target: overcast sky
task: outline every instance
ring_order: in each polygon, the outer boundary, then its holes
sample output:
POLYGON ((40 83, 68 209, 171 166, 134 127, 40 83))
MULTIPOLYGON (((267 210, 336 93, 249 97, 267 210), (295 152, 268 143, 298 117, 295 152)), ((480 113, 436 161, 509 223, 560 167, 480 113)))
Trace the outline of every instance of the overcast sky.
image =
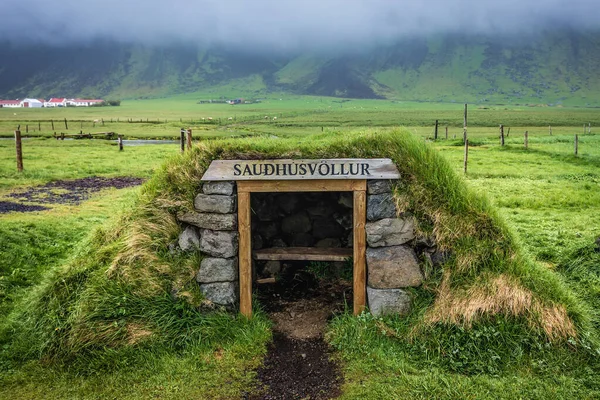
POLYGON ((290 50, 336 46, 349 47, 383 43, 407 36, 453 32, 497 34, 513 33, 520 34, 567 26, 577 29, 600 29, 599 0, 431 0, 427 1, 405 0, 165 0, 0 0, 0 40, 7 37, 12 43, 43 42, 52 44, 83 43, 96 39, 110 39, 119 41, 152 44, 165 44, 182 41, 201 44, 232 45, 254 48, 290 50))

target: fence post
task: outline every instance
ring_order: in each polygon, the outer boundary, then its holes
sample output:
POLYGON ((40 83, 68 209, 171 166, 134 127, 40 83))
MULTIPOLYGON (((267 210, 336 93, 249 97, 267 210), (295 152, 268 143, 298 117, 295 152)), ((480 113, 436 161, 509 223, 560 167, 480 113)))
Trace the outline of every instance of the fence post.
POLYGON ((464 113, 463 132, 463 142, 466 143, 467 141, 467 105, 465 102, 464 109, 464 113))
POLYGON ((180 150, 182 154, 185 150, 185 132, 186 132, 184 128, 181 128, 180 131, 180 150))
POLYGON ((468 150, 469 146, 468 143, 468 139, 465 139, 464 152, 464 174, 467 174, 468 156, 468 150))
POLYGON ((574 146, 574 153, 576 157, 578 154, 578 136, 576 133, 575 137, 574 146))
POLYGON ((438 138, 438 121, 436 118, 435 125, 434 136, 434 140, 437 140, 438 138))
POLYGON ((21 133, 19 129, 14 132, 15 134, 16 155, 17 171, 22 173, 23 169, 22 150, 22 146, 21 133))
POLYGON ((528 149, 528 131, 525 131, 524 138, 524 143, 525 149, 528 149))
POLYGON ((448 126, 446 126, 445 129, 445 139, 448 140, 448 126))
POLYGON ((552 128, 549 124, 549 135, 552 136, 552 128))
POLYGON ((191 150, 192 146, 192 129, 187 129, 187 146, 188 150, 191 150))
POLYGON ((591 134, 591 123, 588 123, 588 134, 591 134))
POLYGON ((65 129, 68 130, 68 127, 67 120, 68 119, 64 118, 65 129))
POLYGON ((38 131, 41 132, 41 123, 42 122, 38 121, 38 131))
POLYGON ((500 140, 501 146, 504 146, 505 144, 504 127, 501 123, 500 126, 500 140))
POLYGON ((28 133, 28 124, 26 124, 26 133, 28 133))
POLYGON ((54 125, 53 119, 51 119, 51 123, 52 131, 54 131, 55 130, 54 125))

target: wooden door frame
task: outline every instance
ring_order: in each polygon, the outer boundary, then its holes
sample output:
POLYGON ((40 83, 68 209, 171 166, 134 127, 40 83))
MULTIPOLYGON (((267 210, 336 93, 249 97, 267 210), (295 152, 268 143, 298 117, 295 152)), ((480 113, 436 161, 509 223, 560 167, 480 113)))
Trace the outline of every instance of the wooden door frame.
POLYGON ((248 318, 252 317, 252 260, 250 193, 267 192, 353 192, 353 310, 355 315, 359 314, 365 309, 366 303, 366 234, 365 230, 366 220, 366 179, 352 180, 315 180, 237 181, 238 207, 239 253, 240 313, 248 318))

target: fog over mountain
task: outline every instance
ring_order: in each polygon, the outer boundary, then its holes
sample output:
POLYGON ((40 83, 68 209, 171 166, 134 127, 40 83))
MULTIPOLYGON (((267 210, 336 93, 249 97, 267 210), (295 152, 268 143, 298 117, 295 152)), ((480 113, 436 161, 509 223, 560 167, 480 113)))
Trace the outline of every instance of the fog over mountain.
POLYGON ((239 96, 260 97, 276 92, 358 98, 386 98, 399 100, 600 105, 600 20, 597 16, 597 0, 431 0, 427 1, 361 0, 144 0, 64 0, 53 2, 46 0, 0 0, 0 98, 67 96, 142 98, 197 92, 204 96, 239 96))
POLYGON ((142 2, 127 0, 22 0, 0 2, 0 36, 13 44, 38 43, 57 45, 81 44, 96 40, 106 40, 151 45, 164 45, 174 43, 192 43, 200 46, 223 45, 254 51, 300 51, 338 48, 355 50, 363 46, 377 46, 407 37, 419 37, 434 34, 492 34, 516 36, 557 29, 594 30, 600 28, 600 20, 597 16, 598 0, 431 0, 427 1, 361 0, 172 0, 146 0, 142 2))

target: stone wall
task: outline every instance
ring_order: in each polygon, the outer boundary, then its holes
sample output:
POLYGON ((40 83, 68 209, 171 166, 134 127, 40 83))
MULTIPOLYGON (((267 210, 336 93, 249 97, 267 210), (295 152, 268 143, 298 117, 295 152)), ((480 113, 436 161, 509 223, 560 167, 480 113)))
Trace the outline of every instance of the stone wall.
POLYGON ((238 302, 238 235, 236 186, 234 182, 208 182, 203 184, 201 193, 197 194, 194 203, 195 212, 179 214, 178 219, 183 226, 183 231, 179 238, 179 246, 182 251, 200 251, 203 256, 196 279, 205 298, 215 304, 231 308, 235 307, 238 302))
POLYGON ((367 182, 367 215, 366 234, 368 247, 366 251, 367 273, 367 298, 370 311, 375 315, 390 314, 394 313, 405 314, 410 310, 410 296, 406 288, 420 286, 423 280, 423 276, 415 250, 412 245, 415 238, 415 228, 414 219, 410 216, 398 217, 396 207, 392 192, 392 181, 372 180, 367 182))
MULTIPOLYGON (((251 199, 252 215, 252 245, 254 250, 265 248, 298 247, 325 247, 329 248, 352 247, 352 216, 353 198, 350 192, 297 192, 293 193, 252 193, 251 199)), ((256 274, 262 278, 268 278, 280 272, 287 264, 277 261, 256 262, 256 274)))
MULTIPOLYGON (((392 192, 393 182, 388 180, 369 180, 367 187, 367 221, 366 228, 367 296, 369 309, 375 316, 392 313, 405 314, 410 310, 411 297, 407 288, 421 286, 424 277, 417 254, 434 264, 444 260, 445 255, 435 251, 433 244, 415 238, 415 222, 412 216, 398 214, 392 192)), ((272 247, 352 247, 352 193, 315 192, 311 193, 253 193, 251 197, 253 249, 272 247)), ((234 308, 238 303, 238 235, 236 189, 235 182, 206 182, 194 201, 195 211, 177 215, 183 229, 177 246, 183 251, 200 251, 203 256, 196 278, 206 299, 218 305, 234 308)), ((281 266, 278 261, 259 264, 258 270, 261 275, 279 273, 281 266)))

